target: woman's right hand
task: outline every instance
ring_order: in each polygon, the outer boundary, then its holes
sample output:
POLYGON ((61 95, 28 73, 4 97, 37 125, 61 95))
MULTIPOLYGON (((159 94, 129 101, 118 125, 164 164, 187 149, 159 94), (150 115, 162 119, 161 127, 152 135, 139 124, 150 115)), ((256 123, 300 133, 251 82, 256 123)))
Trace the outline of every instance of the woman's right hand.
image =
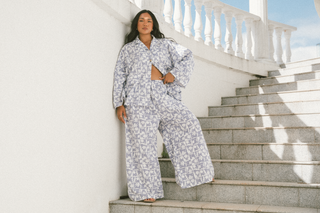
POLYGON ((120 121, 124 123, 125 123, 124 117, 125 118, 127 118, 125 108, 123 105, 116 108, 116 110, 117 116, 120 121))

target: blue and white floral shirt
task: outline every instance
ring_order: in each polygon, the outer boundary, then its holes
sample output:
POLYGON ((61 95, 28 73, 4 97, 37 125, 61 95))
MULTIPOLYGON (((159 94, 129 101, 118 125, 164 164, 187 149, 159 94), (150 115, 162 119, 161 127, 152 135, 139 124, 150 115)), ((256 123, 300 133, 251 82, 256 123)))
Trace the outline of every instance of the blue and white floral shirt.
POLYGON ((174 82, 166 84, 168 94, 178 100, 181 100, 181 94, 180 87, 185 87, 189 81, 194 65, 192 53, 190 50, 178 44, 167 39, 158 39, 153 36, 150 47, 150 50, 141 42, 138 35, 135 40, 125 45, 121 50, 116 64, 114 76, 113 101, 113 104, 115 108, 122 105, 141 105, 145 106, 149 105, 151 100, 150 96, 151 80, 151 70, 153 64, 163 75, 163 76, 170 72, 175 78, 174 82))

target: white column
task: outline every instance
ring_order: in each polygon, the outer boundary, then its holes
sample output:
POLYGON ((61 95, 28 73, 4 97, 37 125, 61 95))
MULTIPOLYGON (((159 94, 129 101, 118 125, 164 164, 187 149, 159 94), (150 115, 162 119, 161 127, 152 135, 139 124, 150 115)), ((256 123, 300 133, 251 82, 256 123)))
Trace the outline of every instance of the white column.
POLYGON ((221 18, 222 8, 220 7, 214 7, 213 9, 215 20, 214 34, 215 44, 215 48, 218 50, 222 51, 223 49, 222 45, 221 44, 221 18))
POLYGON ((195 35, 194 39, 197 41, 203 41, 202 37, 201 36, 202 25, 201 16, 201 8, 202 4, 201 0, 196 0, 194 1, 195 5, 195 10, 196 8, 195 15, 195 23, 194 25, 195 35))
POLYGON ((254 14, 260 17, 260 20, 254 22, 253 30, 254 36, 254 46, 255 50, 254 53, 255 59, 259 60, 263 60, 270 61, 269 56, 269 46, 268 25, 268 1, 266 0, 250 0, 250 13, 254 14))
POLYGON ((165 21, 170 24, 172 24, 172 5, 171 0, 165 0, 164 9, 163 14, 164 12, 165 21))
POLYGON ((274 25, 270 24, 269 25, 268 27, 269 31, 269 54, 270 60, 274 61, 274 50, 273 37, 274 29, 274 25))
POLYGON ((226 11, 225 13, 224 11, 226 23, 226 27, 225 42, 226 43, 225 52, 230 54, 234 54, 234 52, 232 46, 233 39, 231 27, 232 18, 233 16, 232 17, 232 12, 230 11, 226 11))
POLYGON ((236 26, 237 31, 236 32, 236 37, 235 41, 236 45, 236 50, 235 55, 242 58, 244 57, 244 54, 242 48, 243 43, 242 32, 243 15, 239 15, 239 14, 235 16, 236 26))
POLYGON ((212 25, 211 20, 212 14, 211 16, 212 8, 212 3, 205 3, 206 20, 205 24, 205 28, 204 32, 205 36, 205 43, 206 45, 211 46, 213 45, 212 40, 212 25))
POLYGON ((181 27, 182 19, 181 4, 181 0, 175 0, 175 4, 174 15, 174 24, 175 30, 179 32, 183 32, 182 25, 181 27))
POLYGON ((246 42, 246 51, 245 58, 249 60, 252 60, 253 59, 252 50, 252 27, 253 19, 251 18, 247 18, 245 19, 246 33, 246 37, 247 35, 246 42))
POLYGON ((280 27, 276 27, 275 30, 277 43, 276 50, 276 54, 277 58, 276 61, 279 65, 283 64, 282 56, 283 52, 282 47, 281 38, 283 29, 280 27))
POLYGON ((191 12, 191 0, 184 0, 185 2, 185 12, 183 24, 184 24, 185 35, 188 37, 192 36, 191 28, 193 23, 192 21, 191 12))
POLYGON ((285 38, 286 50, 286 63, 292 62, 291 61, 291 48, 290 44, 291 34, 291 30, 285 30, 284 34, 285 38))

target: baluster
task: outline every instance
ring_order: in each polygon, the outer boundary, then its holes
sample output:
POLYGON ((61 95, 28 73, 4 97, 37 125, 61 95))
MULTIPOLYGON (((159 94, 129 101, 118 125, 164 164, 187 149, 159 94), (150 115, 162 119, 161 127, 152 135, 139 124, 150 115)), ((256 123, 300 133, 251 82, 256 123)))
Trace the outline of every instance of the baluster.
POLYGON ((252 34, 251 36, 252 31, 252 27, 253 19, 251 18, 246 18, 245 20, 246 32, 247 36, 246 41, 246 50, 245 59, 251 60, 253 59, 252 50, 252 34))
POLYGON ((233 38, 231 28, 232 14, 232 12, 231 11, 227 11, 223 14, 225 14, 226 26, 226 32, 225 39, 226 45, 225 52, 230 54, 234 54, 234 52, 232 46, 233 38))
POLYGON ((273 37, 274 29, 274 25, 270 24, 268 25, 269 35, 269 56, 271 61, 274 61, 274 50, 273 37))
POLYGON ((215 20, 214 34, 215 44, 215 48, 218 50, 222 51, 223 49, 222 45, 221 44, 221 18, 222 8, 220 7, 214 7, 213 9, 215 20))
POLYGON ((281 39, 283 29, 280 27, 276 27, 275 29, 277 44, 276 51, 277 61, 275 61, 279 64, 283 64, 282 56, 283 52, 282 48, 281 39))
POLYGON ((185 2, 185 12, 183 24, 184 24, 185 35, 188 37, 192 36, 191 28, 193 23, 192 21, 191 10, 191 0, 184 0, 185 2))
POLYGON ((182 20, 181 3, 181 0, 175 0, 174 18, 174 26, 176 31, 181 32, 183 31, 181 24, 182 20))
POLYGON ((286 50, 286 63, 292 62, 291 61, 291 47, 290 42, 291 34, 291 30, 285 30, 284 34, 285 38, 286 50))
POLYGON ((236 28, 237 30, 235 42, 236 42, 236 51, 235 55, 242 58, 244 57, 244 54, 242 48, 243 42, 242 33, 242 29, 243 15, 237 15, 235 16, 236 24, 236 28))
POLYGON ((165 0, 164 9, 163 14, 164 12, 165 21, 170 24, 172 24, 172 4, 171 0, 165 0))
POLYGON ((194 31, 195 29, 195 35, 194 39, 197 41, 201 41, 203 40, 201 36, 202 25, 201 16, 201 8, 202 4, 201 0, 196 0, 194 1, 196 10, 195 13, 196 13, 195 18, 194 31))
POLYGON ((206 20, 205 25, 205 32, 204 30, 205 38, 205 44, 209 46, 211 46, 213 45, 212 40, 212 25, 211 20, 212 14, 211 16, 212 8, 212 3, 206 2, 208 3, 205 3, 206 20))

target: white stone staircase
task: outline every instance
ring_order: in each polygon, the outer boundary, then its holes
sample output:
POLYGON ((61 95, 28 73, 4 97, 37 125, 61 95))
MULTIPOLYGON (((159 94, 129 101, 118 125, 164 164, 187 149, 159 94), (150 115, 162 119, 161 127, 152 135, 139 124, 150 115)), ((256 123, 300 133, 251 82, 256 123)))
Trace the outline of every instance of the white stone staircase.
POLYGON ((163 181, 165 197, 151 204, 140 202, 133 202, 128 199, 124 199, 110 202, 110 213, 119 213, 228 213, 279 212, 284 213, 320 213, 320 58, 287 64, 286 68, 269 72, 269 77, 250 81, 250 87, 236 89, 236 96, 222 98, 222 106, 209 106, 209 116, 199 118, 216 173, 216 181, 187 189, 182 189, 175 183, 174 172, 170 159, 159 159, 163 181))

